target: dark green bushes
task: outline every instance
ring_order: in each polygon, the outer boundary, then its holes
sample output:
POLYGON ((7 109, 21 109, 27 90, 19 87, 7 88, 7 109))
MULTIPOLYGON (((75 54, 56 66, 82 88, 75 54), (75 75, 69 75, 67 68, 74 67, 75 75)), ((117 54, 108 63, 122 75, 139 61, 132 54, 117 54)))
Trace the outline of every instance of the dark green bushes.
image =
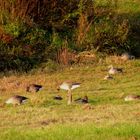
MULTIPOLYGON (((131 28, 128 20, 124 18, 123 20, 119 18, 120 16, 116 12, 117 1, 114 1, 100 5, 95 2, 91 0, 69 0, 71 1, 46 0, 42 1, 38 0, 37 1, 31 0, 6 0, 4 1, 0 0, 0 11, 1 9, 0 18, 0 61, 1 65, 0 67, 0 71, 9 70, 27 71, 38 66, 42 63, 46 62, 50 59, 54 61, 59 62, 60 57, 62 56, 60 51, 64 49, 61 48, 67 48, 67 50, 75 51, 78 53, 82 51, 89 50, 94 50, 94 52, 116 53, 120 53, 124 50, 131 50, 131 45, 130 41, 128 37, 130 29, 131 28), (60 55, 58 57, 58 51, 60 55)), ((62 59, 61 57, 61 62, 63 62, 62 59)), ((63 61, 67 62, 66 60, 63 61)))

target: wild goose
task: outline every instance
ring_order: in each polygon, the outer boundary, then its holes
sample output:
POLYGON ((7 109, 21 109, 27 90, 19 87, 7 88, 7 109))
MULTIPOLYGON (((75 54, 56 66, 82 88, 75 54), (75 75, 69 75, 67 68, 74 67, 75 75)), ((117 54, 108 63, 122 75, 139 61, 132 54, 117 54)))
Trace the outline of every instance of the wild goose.
POLYGON ((20 105, 28 99, 27 97, 16 95, 15 95, 11 97, 5 102, 7 104, 20 105))
POLYGON ((74 101, 78 103, 84 103, 82 104, 88 103, 88 97, 86 96, 83 97, 85 98, 79 98, 75 100, 74 101))
POLYGON ((30 85, 26 87, 26 91, 29 92, 37 92, 42 89, 43 86, 41 85, 34 84, 30 84, 30 85))
POLYGON ((109 69, 108 73, 112 75, 115 74, 124 72, 123 71, 123 69, 121 68, 116 68, 112 66, 114 65, 110 65, 109 68, 109 69))
POLYGON ((140 100, 140 95, 129 95, 124 98, 125 101, 129 101, 140 100))
POLYGON ((131 53, 126 52, 121 55, 121 59, 125 61, 135 59, 135 56, 130 54, 131 53))
POLYGON ((72 82, 63 82, 62 85, 61 83, 57 89, 57 90, 64 89, 62 90, 67 90, 68 92, 68 104, 69 106, 72 102, 72 95, 71 91, 76 88, 80 87, 80 83, 72 82))

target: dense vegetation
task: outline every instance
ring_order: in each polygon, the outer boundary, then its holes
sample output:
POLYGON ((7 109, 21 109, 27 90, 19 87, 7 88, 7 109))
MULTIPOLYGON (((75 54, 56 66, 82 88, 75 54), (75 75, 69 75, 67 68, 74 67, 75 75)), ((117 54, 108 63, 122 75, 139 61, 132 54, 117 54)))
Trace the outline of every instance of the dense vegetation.
MULTIPOLYGON (((36 0, 0 0, 0 65, 0 70, 3 71, 10 70, 27 71, 40 65, 40 64, 49 60, 60 62, 61 53, 63 53, 63 48, 65 48, 69 51, 78 53, 85 50, 97 52, 114 53, 121 54, 124 50, 131 51, 136 53, 139 49, 140 42, 138 37, 140 34, 139 30, 136 29, 140 27, 139 20, 139 2, 135 1, 128 0, 124 2, 120 0, 106 0, 102 1, 98 0, 97 1, 87 0, 42 0, 44 1, 36 0), (127 9, 131 4, 131 8, 127 9)), ((65 59, 61 62, 65 64, 65 59)), ((67 65, 70 62, 66 62, 67 65)))

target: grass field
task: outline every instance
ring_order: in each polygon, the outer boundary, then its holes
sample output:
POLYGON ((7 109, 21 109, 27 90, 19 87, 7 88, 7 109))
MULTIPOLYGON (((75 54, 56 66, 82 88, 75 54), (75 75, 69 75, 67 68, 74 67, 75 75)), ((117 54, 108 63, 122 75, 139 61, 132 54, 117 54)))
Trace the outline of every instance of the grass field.
POLYGON ((140 91, 139 89, 140 85, 139 81, 140 77, 140 60, 135 60, 124 62, 119 61, 115 62, 107 57, 106 61, 105 59, 100 63, 97 62, 93 64, 87 66, 83 65, 64 68, 54 73, 45 73, 37 72, 34 74, 28 74, 18 75, 6 77, 2 77, 0 81, 1 89, 0 95, 1 93, 0 101, 1 105, 0 112, 0 140, 29 140, 33 139, 38 140, 45 140, 43 139, 52 140, 66 139, 69 140, 103 140, 101 139, 110 140, 136 140, 140 139, 140 101, 125 102, 124 97, 129 94, 135 94, 140 95, 140 91), (56 89, 58 83, 67 80, 76 81, 82 83, 80 88, 75 89, 73 92, 73 99, 87 95, 89 98, 89 104, 90 108, 86 108, 85 105, 74 103, 74 101, 72 105, 67 105, 67 99, 66 92, 62 90, 58 92, 56 89), (29 98, 28 102, 20 106, 14 107, 11 105, 2 106, 3 102, 9 97, 14 94, 24 95, 29 98), (124 68, 124 73, 122 74, 115 75, 113 80, 102 80, 107 73, 108 65, 112 64, 115 66, 124 68), (45 88, 37 93, 26 93, 25 88, 28 83, 42 84, 45 88), (53 97, 58 94, 62 96, 64 100, 60 101, 53 100, 53 97))
MULTIPOLYGON (((129 94, 140 95, 140 59, 124 62, 108 57, 106 58, 91 64, 85 65, 74 65, 72 67, 64 67, 53 73, 49 73, 45 71, 33 71, 28 74, 16 74, 6 77, 1 74, 0 77, 0 140, 140 140, 140 101, 125 102, 124 97, 129 94), (74 103, 73 101, 72 105, 67 105, 67 94, 64 90, 56 91, 58 84, 66 80, 69 80, 79 82, 81 82, 81 87, 74 90, 73 95, 74 99, 87 95, 89 99, 89 108, 82 104, 74 103), (29 99, 26 103, 20 106, 13 107, 12 105, 7 105, 3 106, 4 100, 15 94, 23 95, 29 98, 29 99), (115 75, 113 80, 102 80, 107 73, 108 67, 111 64, 124 69, 124 73, 115 75), (27 93, 25 89, 29 83, 39 84, 43 85, 44 88, 40 91, 36 93, 27 93), (57 101, 52 98, 56 95, 61 95, 64 99, 61 101, 57 101)), ((117 7, 118 14, 122 17, 126 17, 131 20, 132 24, 134 24, 139 31, 140 24, 139 20, 140 14, 140 0, 118 0, 117 7)), ((97 5, 104 4, 105 0, 98 0, 97 5)), ((139 41, 139 34, 138 39, 139 41)))

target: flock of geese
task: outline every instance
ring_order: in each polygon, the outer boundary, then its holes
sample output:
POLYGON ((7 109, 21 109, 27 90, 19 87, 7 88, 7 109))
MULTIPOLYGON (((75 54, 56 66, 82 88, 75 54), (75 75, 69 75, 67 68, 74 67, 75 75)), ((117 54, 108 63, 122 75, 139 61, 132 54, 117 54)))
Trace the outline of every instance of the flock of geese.
MULTIPOLYGON (((57 90, 59 91, 61 89, 68 91, 68 105, 72 103, 72 90, 81 86, 79 85, 82 83, 78 83, 67 81, 68 82, 64 82, 58 86, 57 90)), ((23 96, 17 95, 15 95, 11 97, 4 103, 9 104, 13 104, 14 106, 16 105, 20 105, 25 102, 28 98, 23 96)), ((40 91, 43 87, 42 85, 32 84, 28 86, 27 85, 26 91, 29 92, 36 92, 40 91)), ((86 96, 83 98, 79 98, 75 100, 75 102, 88 103, 88 97, 86 96)), ((61 100, 64 99, 60 96, 58 95, 53 98, 53 99, 57 100, 61 100)))
MULTIPOLYGON (((57 90, 59 91, 61 89, 66 90, 68 93, 68 98, 67 103, 69 106, 72 102, 73 101, 72 96, 72 90, 76 89, 76 88, 80 87, 81 83, 71 82, 64 82, 58 86, 57 90)), ((14 106, 16 105, 20 105, 25 102, 28 98, 23 96, 17 95, 15 95, 11 97, 4 103, 9 104, 13 104, 14 106)), ((111 65, 107 68, 109 68, 107 76, 104 77, 104 80, 109 80, 113 79, 113 75, 120 73, 123 73, 123 69, 121 68, 116 68, 112 66, 114 65, 111 65)), ((27 85, 26 91, 29 92, 36 92, 40 91, 43 87, 42 85, 32 84, 28 86, 27 85)), ((140 100, 140 95, 129 95, 125 97, 124 100, 127 101, 140 100)), ((79 98, 75 100, 74 101, 78 103, 86 103, 87 105, 88 101, 88 97, 86 96, 83 98, 79 98)), ((134 56, 130 55, 129 55, 126 53, 122 55, 123 60, 134 59, 134 56)), ((55 100, 61 100, 63 99, 60 95, 54 97, 55 100)))

